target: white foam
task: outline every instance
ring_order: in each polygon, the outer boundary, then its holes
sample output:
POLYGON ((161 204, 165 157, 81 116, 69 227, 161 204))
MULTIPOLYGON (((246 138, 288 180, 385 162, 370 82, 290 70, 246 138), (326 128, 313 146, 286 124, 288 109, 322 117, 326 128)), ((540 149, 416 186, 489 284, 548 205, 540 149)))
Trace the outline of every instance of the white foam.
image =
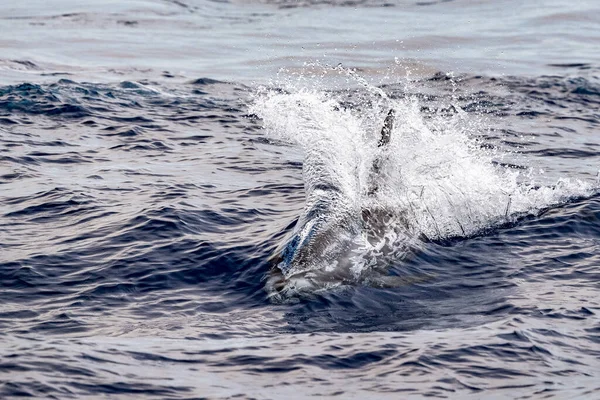
MULTIPOLYGON (((341 188, 347 202, 339 205, 357 210, 356 218, 360 218, 359 210, 376 204, 401 213, 413 236, 424 235, 431 239, 437 240, 474 235, 502 224, 515 222, 518 217, 529 214, 534 215, 547 208, 558 205, 576 197, 590 196, 596 190, 592 184, 575 179, 563 178, 551 186, 537 187, 533 170, 510 169, 495 161, 501 161, 504 155, 481 144, 481 134, 486 131, 485 121, 454 106, 459 111, 451 116, 422 114, 420 101, 415 96, 393 101, 379 88, 368 85, 362 79, 357 82, 365 89, 359 92, 350 100, 357 103, 346 109, 339 99, 348 93, 321 90, 316 83, 302 79, 293 83, 287 82, 283 91, 263 89, 257 94, 250 110, 262 118, 267 134, 300 146, 305 155, 304 176, 307 189, 321 179, 330 180, 341 188), (376 147, 385 114, 391 108, 396 109, 396 119, 389 146, 382 150, 376 147), (366 196, 374 157, 383 158, 381 176, 377 178, 379 189, 375 197, 366 196)), ((369 261, 365 261, 351 266, 357 277, 369 261)))

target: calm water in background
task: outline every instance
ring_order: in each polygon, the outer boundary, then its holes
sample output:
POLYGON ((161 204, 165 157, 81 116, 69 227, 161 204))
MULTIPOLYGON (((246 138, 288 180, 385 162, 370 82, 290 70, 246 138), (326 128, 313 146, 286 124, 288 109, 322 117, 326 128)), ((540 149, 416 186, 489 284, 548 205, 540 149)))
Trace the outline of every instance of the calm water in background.
MULTIPOLYGON (((600 257, 600 199, 598 195, 600 96, 599 8, 594 1, 493 2, 273 1, 142 1, 29 1, 0 4, 0 224, 0 397, 69 398, 262 398, 326 396, 387 398, 434 397, 466 398, 600 398, 600 257), (270 301, 263 285, 273 250, 291 230, 304 205, 301 150, 267 136, 248 106, 259 85, 302 87, 308 63, 316 63, 318 72, 341 63, 394 98, 418 97, 424 115, 449 113, 449 104, 463 108, 480 128, 472 133, 486 146, 507 153, 505 162, 538 185, 552 187, 560 179, 581 182, 564 188, 560 202, 471 236, 430 243, 416 256, 391 266, 391 275, 408 270, 431 274, 435 280, 385 290, 360 284, 282 303, 270 301)), ((335 76, 305 83, 311 88, 343 90, 335 76)), ((360 89, 347 100, 350 107, 364 107, 360 89)))

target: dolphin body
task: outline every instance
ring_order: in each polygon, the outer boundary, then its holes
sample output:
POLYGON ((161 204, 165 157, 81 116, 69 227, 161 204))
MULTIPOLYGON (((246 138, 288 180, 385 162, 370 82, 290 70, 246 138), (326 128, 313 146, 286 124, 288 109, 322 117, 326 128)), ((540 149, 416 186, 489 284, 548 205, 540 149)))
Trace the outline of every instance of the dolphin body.
MULTIPOLYGON (((357 263, 357 258, 365 257, 365 247, 378 255, 394 252, 388 247, 396 245, 398 230, 406 231, 407 227, 402 215, 377 205, 375 198, 379 189, 381 170, 384 159, 381 155, 374 160, 370 172, 366 193, 366 201, 355 202, 348 194, 348 190, 328 167, 327 161, 322 154, 304 162, 305 186, 307 200, 304 212, 299 218, 291 237, 277 248, 271 260, 272 266, 267 279, 267 291, 272 295, 284 296, 288 293, 331 287, 346 283, 356 282, 364 271, 353 268, 357 263)), ((391 109, 385 118, 378 143, 378 147, 383 149, 390 143, 395 117, 394 109, 391 109)), ((408 283, 405 278, 381 275, 377 286, 396 286, 408 283)), ((380 264, 367 261, 373 270, 380 264)))

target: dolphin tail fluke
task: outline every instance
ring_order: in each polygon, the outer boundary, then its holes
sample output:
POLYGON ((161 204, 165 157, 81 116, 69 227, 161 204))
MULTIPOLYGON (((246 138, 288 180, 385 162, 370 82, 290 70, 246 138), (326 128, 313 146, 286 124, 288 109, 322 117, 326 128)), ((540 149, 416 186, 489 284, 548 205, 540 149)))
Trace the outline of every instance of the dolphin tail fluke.
POLYGON ((390 142, 392 130, 395 118, 395 114, 394 109, 390 109, 384 121, 383 127, 381 131, 381 135, 380 139, 378 143, 378 148, 386 145, 390 142))

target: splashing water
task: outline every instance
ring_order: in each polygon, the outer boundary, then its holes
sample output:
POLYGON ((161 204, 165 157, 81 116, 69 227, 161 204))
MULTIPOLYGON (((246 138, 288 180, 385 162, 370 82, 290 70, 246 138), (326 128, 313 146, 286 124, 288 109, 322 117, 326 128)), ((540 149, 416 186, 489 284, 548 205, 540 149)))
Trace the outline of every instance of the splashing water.
POLYGON ((591 196, 596 189, 590 184, 579 180, 560 179, 552 186, 536 186, 533 169, 511 169, 500 162, 506 154, 485 144, 480 135, 486 131, 485 120, 464 111, 449 98, 447 106, 453 113, 423 113, 420 99, 411 95, 394 100, 380 88, 369 84, 354 73, 339 67, 335 69, 362 88, 330 91, 322 89, 318 80, 310 82, 303 78, 294 83, 286 82, 284 90, 262 89, 255 97, 251 110, 261 118, 269 135, 300 147, 304 154, 303 174, 307 199, 305 208, 290 239, 276 252, 284 254, 278 265, 285 280, 284 293, 293 294, 309 287, 311 291, 351 282, 387 284, 373 278, 372 271, 379 270, 384 277, 386 264, 397 262, 429 240, 440 242, 477 235, 505 224, 513 224, 525 216, 538 214, 548 208, 578 197, 591 196), (389 109, 395 110, 396 118, 389 145, 378 149, 377 143, 385 115, 389 109), (370 221, 365 229, 365 212, 370 221), (377 187, 376 193, 370 193, 369 187, 377 187), (373 168, 374 162, 379 166, 375 175, 373 168))

